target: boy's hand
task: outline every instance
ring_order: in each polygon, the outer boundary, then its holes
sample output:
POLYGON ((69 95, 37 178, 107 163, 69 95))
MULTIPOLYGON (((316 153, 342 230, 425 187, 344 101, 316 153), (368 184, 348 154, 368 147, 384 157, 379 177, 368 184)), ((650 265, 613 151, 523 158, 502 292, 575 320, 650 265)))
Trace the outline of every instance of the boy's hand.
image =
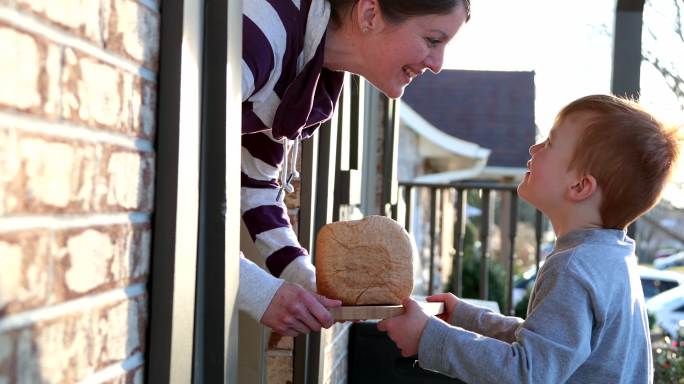
POLYGON ((458 298, 451 293, 441 293, 426 297, 427 302, 443 302, 446 311, 436 316, 440 319, 444 321, 449 324, 451 324, 451 320, 453 313, 455 307, 458 302, 458 298))
POLYGON ((410 298, 406 298, 403 303, 406 310, 404 314, 381 321, 378 325, 378 329, 382 331, 386 331, 390 337, 401 351, 401 355, 405 357, 415 355, 418 351, 420 338, 429 318, 422 310, 418 303, 410 298))

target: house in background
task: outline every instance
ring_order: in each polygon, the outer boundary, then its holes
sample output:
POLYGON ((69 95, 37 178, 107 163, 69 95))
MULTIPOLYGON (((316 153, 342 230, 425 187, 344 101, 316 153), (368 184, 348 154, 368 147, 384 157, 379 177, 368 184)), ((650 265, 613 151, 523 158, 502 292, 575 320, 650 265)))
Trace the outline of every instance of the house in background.
POLYGON ((534 142, 536 133, 534 107, 535 97, 534 72, 469 71, 465 70, 444 70, 437 75, 428 73, 415 79, 402 97, 400 148, 410 142, 431 140, 431 132, 420 126, 426 124, 439 130, 443 135, 462 142, 451 147, 451 141, 439 139, 441 144, 456 155, 451 157, 436 156, 426 151, 415 152, 417 159, 406 156, 399 159, 400 180, 447 183, 456 180, 471 179, 504 180, 519 180, 525 171, 528 158, 528 149, 534 142), (465 157, 486 161, 470 165, 458 161, 465 151, 465 157), (472 171, 464 173, 465 168, 472 171))
MULTIPOLYGON (((465 180, 477 180, 498 183, 517 183, 525 173, 529 147, 534 144, 536 132, 534 104, 535 97, 534 72, 519 72, 444 70, 437 75, 428 73, 415 79, 405 91, 401 102, 398 169, 400 182, 442 185, 465 180)), ((432 252, 438 253, 435 259, 438 271, 433 278, 433 286, 439 287, 447 281, 451 272, 450 254, 453 248, 453 233, 447 229, 452 228, 455 220, 455 192, 444 189, 437 194, 437 229, 434 238, 429 225, 432 198, 430 188, 419 188, 414 191, 411 224, 420 256, 415 268, 417 293, 424 293, 420 287, 426 287, 431 274, 426 269, 432 252)), ((491 237, 506 238, 510 230, 505 225, 510 221, 502 218, 491 237)), ((498 197, 504 212, 510 212, 510 193, 500 193, 498 197)), ((494 203, 487 213, 493 223, 494 203)), ((481 214, 473 207, 469 207, 469 215, 481 214)), ((505 248, 507 242, 491 238, 505 248)), ((508 249, 501 249, 500 255, 508 255, 508 249)))

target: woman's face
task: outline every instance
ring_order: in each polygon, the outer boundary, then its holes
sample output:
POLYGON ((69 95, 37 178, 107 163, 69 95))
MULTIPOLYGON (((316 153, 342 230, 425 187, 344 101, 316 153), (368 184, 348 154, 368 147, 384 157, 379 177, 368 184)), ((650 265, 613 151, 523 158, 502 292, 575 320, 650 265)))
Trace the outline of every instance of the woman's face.
POLYGON ((360 74, 374 85, 388 97, 397 98, 403 94, 404 88, 416 77, 428 69, 434 73, 438 73, 442 66, 445 46, 454 36, 466 20, 466 13, 463 6, 456 6, 449 14, 418 16, 410 18, 399 24, 394 25, 383 21, 379 21, 379 28, 369 32, 360 49, 366 69, 360 74))

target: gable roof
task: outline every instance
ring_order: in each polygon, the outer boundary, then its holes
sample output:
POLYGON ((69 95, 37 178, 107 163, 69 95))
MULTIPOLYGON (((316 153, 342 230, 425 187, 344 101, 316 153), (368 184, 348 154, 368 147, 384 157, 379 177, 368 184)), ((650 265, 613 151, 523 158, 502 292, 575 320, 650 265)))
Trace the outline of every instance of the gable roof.
POLYGON ((484 147, 491 149, 488 165, 498 167, 525 167, 529 157, 528 150, 535 140, 534 105, 534 72, 469 71, 465 70, 444 70, 436 75, 428 72, 414 79, 410 86, 406 88, 402 100, 431 124, 448 134, 484 147))

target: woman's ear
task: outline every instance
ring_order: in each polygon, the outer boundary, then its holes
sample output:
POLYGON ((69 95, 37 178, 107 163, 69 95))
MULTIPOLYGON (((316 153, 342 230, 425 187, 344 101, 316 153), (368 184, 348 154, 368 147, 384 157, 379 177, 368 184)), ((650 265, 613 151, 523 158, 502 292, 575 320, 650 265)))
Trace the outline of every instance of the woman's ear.
POLYGON ((598 185, 596 179, 591 175, 586 174, 579 177, 574 184, 569 187, 568 196, 571 201, 578 202, 585 200, 591 197, 598 189, 598 185))
POLYGON ((380 7, 377 0, 359 0, 356 6, 355 12, 359 30, 365 33, 366 32, 374 30, 380 21, 380 7))

